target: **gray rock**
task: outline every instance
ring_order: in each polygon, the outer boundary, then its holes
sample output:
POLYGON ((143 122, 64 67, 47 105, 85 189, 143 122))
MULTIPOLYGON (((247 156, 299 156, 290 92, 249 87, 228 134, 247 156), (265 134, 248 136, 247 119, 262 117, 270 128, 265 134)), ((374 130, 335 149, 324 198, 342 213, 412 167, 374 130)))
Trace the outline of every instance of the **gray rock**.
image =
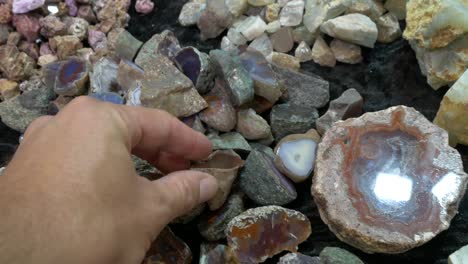
POLYGON ((249 144, 244 137, 240 134, 236 132, 233 132, 229 133, 223 134, 219 136, 208 136, 213 145, 213 149, 216 150, 227 150, 231 149, 237 151, 244 152, 250 152, 252 149, 249 144))
POLYGON ((297 194, 294 185, 274 167, 273 159, 264 153, 253 149, 246 161, 244 169, 240 175, 240 187, 250 199, 261 205, 284 205, 293 201, 297 198, 297 194))
POLYGON ((358 257, 346 250, 340 248, 334 247, 326 247, 320 254, 320 260, 322 264, 365 264, 358 257))
POLYGON ((268 138, 271 134, 271 129, 268 123, 265 119, 259 115, 252 109, 245 109, 247 110, 242 110, 237 113, 237 125, 236 130, 247 139, 252 140, 258 140, 268 138))
POLYGON ((306 132, 312 128, 315 128, 315 123, 319 116, 317 109, 298 106, 294 106, 287 104, 275 105, 271 111, 270 120, 273 134, 277 142, 286 136, 292 134, 301 134, 306 132))
POLYGON ((90 93, 103 93, 117 91, 118 89, 118 84, 117 80, 119 72, 119 65, 114 61, 103 56, 98 62, 93 65, 93 69, 90 75, 90 83, 91 87, 90 89, 90 93))
POLYGON ((8 38, 9 34, 9 30, 12 29, 6 24, 0 24, 0 45, 3 45, 7 43, 8 38))
POLYGON ((196 25, 200 16, 202 12, 206 7, 206 3, 196 2, 187 2, 183 7, 181 11, 178 19, 179 23, 183 26, 189 26, 196 25))
POLYGON ((316 121, 316 125, 318 132, 322 135, 336 122, 341 120, 345 120, 352 117, 357 117, 361 115, 363 111, 363 99, 357 90, 353 89, 348 89, 338 98, 330 103, 330 106, 326 114, 321 117, 316 121))
POLYGON ((279 260, 278 264, 323 264, 320 262, 320 258, 316 257, 312 257, 298 253, 289 253, 284 256, 279 260))
POLYGON ((252 101, 254 97, 254 84, 252 79, 249 74, 244 68, 239 57, 232 54, 228 52, 220 50, 212 50, 210 53, 210 57, 219 77, 224 79, 227 84, 229 93, 231 94, 231 99, 235 106, 239 106, 248 102, 252 101))
POLYGON ((251 148, 264 153, 271 157, 273 160, 275 157, 275 155, 273 149, 263 144, 252 142, 254 143, 250 143, 251 148))
POLYGON ((201 38, 205 40, 208 39, 215 38, 220 35, 223 31, 231 25, 233 21, 233 15, 229 10, 224 0, 207 0, 206 7, 202 12, 198 20, 197 24, 201 34, 201 38))
POLYGON ((135 64, 144 69, 148 66, 151 66, 151 62, 159 55, 163 55, 172 58, 181 48, 178 40, 175 36, 173 32, 169 30, 166 30, 159 34, 156 34, 142 46, 135 60, 135 64))
POLYGON ((273 66, 274 71, 277 73, 278 78, 284 82, 284 85, 287 89, 288 103, 294 106, 298 106, 312 108, 319 108, 323 107, 328 103, 330 98, 329 83, 319 77, 303 74, 279 67, 273 66))
POLYGON ((274 50, 278 52, 280 52, 287 53, 293 49, 294 45, 294 41, 291 27, 283 27, 271 35, 271 41, 273 45, 274 50))
POLYGON ((2 122, 6 124, 9 127, 19 132, 23 133, 32 122, 39 117, 47 114, 49 103, 54 97, 54 91, 51 89, 44 86, 39 89, 24 92, 23 94, 6 101, 0 103, 0 115, 2 122))

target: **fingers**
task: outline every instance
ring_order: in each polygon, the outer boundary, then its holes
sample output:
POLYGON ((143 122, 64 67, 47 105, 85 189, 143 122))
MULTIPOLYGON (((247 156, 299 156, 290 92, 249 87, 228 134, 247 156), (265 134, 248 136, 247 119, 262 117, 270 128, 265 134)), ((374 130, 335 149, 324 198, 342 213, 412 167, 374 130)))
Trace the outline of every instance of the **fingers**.
POLYGON ((165 223, 163 224, 167 224, 177 217, 187 214, 189 212, 198 205, 207 201, 215 195, 218 189, 218 185, 216 179, 210 175, 196 171, 181 171, 179 172, 173 173, 161 179, 151 183, 151 192, 154 196, 153 201, 158 203, 155 208, 159 216, 163 216, 165 223))
POLYGON ((174 172, 175 171, 186 170, 190 168, 190 161, 182 157, 177 156, 164 152, 158 153, 155 158, 148 161, 149 162, 157 167, 161 172, 166 173, 174 172))

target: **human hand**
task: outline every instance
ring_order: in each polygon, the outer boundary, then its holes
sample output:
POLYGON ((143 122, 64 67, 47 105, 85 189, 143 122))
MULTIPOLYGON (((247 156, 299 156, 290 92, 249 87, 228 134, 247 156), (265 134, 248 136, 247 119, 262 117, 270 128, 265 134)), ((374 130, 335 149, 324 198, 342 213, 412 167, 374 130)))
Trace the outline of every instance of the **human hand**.
POLYGON ((34 122, 27 130, 22 143, 0 180, 0 263, 44 264, 49 263, 131 263, 140 264, 152 242, 163 228, 173 219, 190 211, 193 207, 210 199, 216 192, 218 187, 215 179, 209 175, 195 171, 180 171, 189 168, 190 161, 206 158, 212 150, 210 141, 203 135, 191 129, 163 111, 106 104, 83 96, 73 101, 55 117, 44 117, 34 122), (148 161, 164 172, 178 171, 153 182, 137 175, 131 157, 132 153, 148 161))

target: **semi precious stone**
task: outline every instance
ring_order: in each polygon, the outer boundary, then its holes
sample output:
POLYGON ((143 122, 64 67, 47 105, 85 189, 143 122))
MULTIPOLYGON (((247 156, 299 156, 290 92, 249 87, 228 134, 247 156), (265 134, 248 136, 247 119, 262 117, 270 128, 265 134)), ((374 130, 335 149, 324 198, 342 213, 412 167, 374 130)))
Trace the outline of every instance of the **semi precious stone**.
POLYGON ((312 51, 308 44, 304 41, 302 41, 298 46, 295 51, 295 57, 297 57, 301 62, 305 62, 309 61, 313 59, 312 52, 312 51))
POLYGON ((236 53, 238 50, 238 46, 231 41, 227 36, 224 36, 221 41, 220 48, 222 50, 231 52, 236 53))
POLYGON ((273 34, 271 36, 271 41, 273 45, 274 50, 278 52, 289 53, 287 52, 291 51, 294 45, 293 35, 292 34, 292 29, 289 27, 282 27, 282 28, 273 34))
POLYGON ((336 123, 324 136, 319 146, 315 174, 313 179, 312 194, 320 212, 321 217, 331 230, 343 241, 366 252, 393 253, 401 253, 424 244, 449 227, 451 221, 457 212, 458 205, 465 192, 468 176, 463 170, 463 164, 459 153, 448 145, 448 137, 447 132, 428 121, 424 116, 412 108, 397 106, 380 112, 368 113, 358 118, 336 123))
POLYGON ((427 76, 428 82, 431 87, 436 90, 444 86, 456 82, 460 77, 468 68, 468 49, 468 34, 467 34, 451 43, 451 44, 443 48, 432 50, 422 48, 412 41, 410 43, 416 54, 422 74, 427 76))
POLYGON ((286 27, 293 26, 297 26, 301 24, 302 22, 304 11, 305 4, 304 0, 291 0, 293 1, 288 1, 284 7, 282 9, 280 15, 280 21, 281 25, 286 27))
POLYGON ((196 25, 200 16, 202 12, 206 7, 206 3, 199 2, 195 1, 192 1, 188 2, 183 6, 178 19, 179 23, 183 26, 189 26, 196 25))
POLYGON ((388 13, 383 16, 378 18, 376 22, 378 29, 378 41, 382 43, 390 43, 401 37, 402 33, 398 20, 398 18, 392 13, 388 13))
POLYGON ((316 257, 312 257, 298 253, 289 253, 284 256, 279 260, 278 264, 323 264, 320 262, 320 258, 316 257))
POLYGON ((240 174, 240 187, 245 194, 252 200, 258 204, 263 205, 284 205, 293 201, 297 198, 297 194, 294 185, 283 175, 276 169, 272 158, 268 155, 260 151, 253 149, 248 157, 244 168, 240 174))
POLYGON ((407 2, 407 26, 404 33, 404 37, 408 40, 417 42, 418 45, 424 48, 431 49, 445 47, 453 41, 468 32, 468 3, 464 0, 447 0, 431 2, 420 0, 412 0, 407 2))
POLYGON ((361 49, 361 47, 357 45, 344 41, 338 39, 334 39, 330 44, 330 48, 332 51, 337 61, 349 64, 354 64, 361 63, 363 59, 361 49))
POLYGON ((30 12, 30 11, 34 10, 43 6, 45 2, 45 0, 13 0, 12 7, 12 9, 13 13, 17 14, 21 14, 30 12))
POLYGON ((2 100, 2 101, 10 99, 20 94, 20 90, 18 88, 18 83, 4 79, 0 79, 0 100, 2 100))
POLYGON ((24 52, 20 52, 16 46, 7 44, 7 45, 0 46, 0 70, 9 80, 14 81, 19 81, 27 78, 31 76, 35 68, 35 61, 24 52))
POLYGON ((243 194, 239 193, 234 193, 236 194, 231 195, 224 205, 218 210, 202 215, 198 224, 198 229, 203 237, 209 241, 217 241, 226 238, 225 230, 228 224, 233 218, 239 215, 245 211, 243 199, 243 194))
POLYGON ((271 41, 271 40, 267 34, 262 34, 261 36, 257 38, 252 41, 248 48, 248 50, 252 50, 260 52, 261 54, 265 57, 269 56, 273 51, 273 45, 271 41))
POLYGON ((43 86, 41 88, 24 92, 24 93, 9 100, 3 101, 0 105, 0 117, 2 122, 9 127, 19 132, 24 133, 28 126, 36 119, 47 114, 48 104, 54 98, 54 94, 53 90, 43 86))
MULTIPOLYGON (((274 3, 272 4, 268 4, 270 5, 266 6, 265 13, 265 18, 267 22, 272 22, 277 20, 279 16, 279 13, 281 9, 280 5, 278 3, 274 3)), ((280 23, 281 25, 281 22, 280 23)))
POLYGON ((137 0, 135 4, 135 8, 136 12, 143 14, 147 14, 151 13, 154 9, 154 2, 151 0, 137 0))
POLYGON ((295 106, 287 104, 281 104, 273 107, 270 116, 270 123, 274 137, 278 141, 288 135, 293 134, 299 134, 304 133, 311 129, 315 127, 315 123, 319 116, 318 111, 314 108, 309 108, 301 106, 295 106))
POLYGON ((211 50, 210 53, 210 57, 214 66, 217 75, 225 81, 227 85, 227 89, 229 92, 234 105, 239 106, 245 103, 252 101, 254 96, 254 84, 252 79, 247 71, 243 67, 240 59, 238 56, 234 56, 228 52, 220 50, 211 50))
POLYGON ((251 151, 252 149, 244 137, 240 134, 236 132, 232 132, 230 133, 226 133, 219 136, 208 136, 208 137, 212 143, 214 151, 215 150, 227 150, 231 149, 240 152, 247 153, 251 151))
POLYGON ((179 42, 172 31, 166 30, 160 34, 156 34, 142 46, 135 59, 135 63, 139 66, 144 69, 149 64, 157 57, 161 54, 170 58, 173 58, 177 52, 181 49, 179 42))
POLYGON ((57 94, 67 96, 73 96, 82 95, 86 92, 88 88, 87 86, 89 78, 89 68, 88 63, 77 58, 72 58, 62 63, 59 67, 55 82, 54 90, 57 94))
POLYGON ((13 25, 16 29, 16 31, 22 35, 27 41, 32 42, 36 41, 38 39, 39 35, 40 27, 39 22, 40 16, 38 16, 34 14, 22 14, 20 15, 14 15, 12 21, 13 25))
POLYGON ((266 99, 273 104, 278 101, 282 94, 282 86, 276 75, 276 74, 270 66, 268 62, 262 54, 256 51, 247 50, 239 56, 244 67, 249 73, 254 82, 255 94, 262 97, 266 99))
POLYGON ((142 79, 144 78, 144 73, 143 69, 142 69, 135 64, 130 61, 122 60, 121 61, 118 70, 117 82, 120 88, 124 91, 128 91, 137 87, 141 86, 142 79))
POLYGON ((142 46, 144 44, 137 39, 126 30, 119 28, 120 29, 115 29, 110 32, 108 36, 109 40, 109 48, 114 51, 119 58, 126 60, 133 61, 133 60, 142 46))
POLYGON ((231 249, 234 256, 240 263, 260 263, 275 255, 284 251, 289 251, 296 252, 298 245, 305 241, 310 235, 312 231, 309 220, 302 213, 277 206, 267 206, 249 210, 233 219, 229 224, 227 231, 228 244, 231 249))
POLYGON ((386 0, 385 3, 384 7, 391 13, 392 13, 397 16, 398 20, 402 20, 406 18, 406 8, 407 0, 386 0))
POLYGON ((64 61, 57 61, 46 65, 41 69, 43 81, 46 87, 54 87, 57 77, 60 68, 64 61))
POLYGON ((244 45, 247 43, 247 39, 239 32, 237 28, 233 27, 232 27, 228 30, 227 35, 227 37, 236 45, 244 45))
POLYGON ((147 62, 142 82, 141 95, 140 99, 143 106, 153 108, 162 109, 178 117, 187 117, 197 113, 206 108, 208 105, 205 100, 201 97, 193 86, 192 81, 178 70, 168 58, 162 55, 153 55, 153 60, 147 62))
POLYGON ((99 60, 98 62, 93 65, 92 73, 90 75, 90 92, 95 93, 103 93, 108 92, 115 91, 119 90, 117 80, 119 72, 119 65, 114 61, 108 58, 104 57, 99 60))
POLYGON ((274 162, 278 169, 296 183, 305 181, 311 176, 314 169, 317 148, 320 141, 320 136, 314 129, 304 134, 295 134, 284 137, 277 145, 274 151, 276 153, 274 162))
POLYGON ((244 13, 248 8, 248 1, 246 0, 225 0, 226 6, 233 16, 238 17, 244 13))
POLYGON ((454 146, 458 144, 468 145, 468 118, 466 117, 468 106, 468 69, 453 86, 449 90, 444 97, 437 115, 434 121, 435 124, 446 130, 449 134, 450 143, 454 146))
POLYGON ((277 20, 272 22, 271 22, 267 24, 266 31, 271 34, 277 32, 280 28, 281 30, 281 23, 277 20))
POLYGON ((347 15, 328 20, 320 27, 321 31, 333 37, 370 48, 373 48, 378 36, 378 30, 376 24, 368 17, 364 15, 360 14, 349 14, 347 15))
POLYGON ((242 110, 238 112, 237 117, 238 120, 236 130, 244 137, 249 140, 256 140, 268 138, 271 133, 271 129, 267 121, 259 115, 252 109, 248 109, 246 110, 242 110))
POLYGON ((348 8, 352 1, 346 0, 336 0, 324 1, 308 0, 305 7, 306 11, 303 20, 305 25, 309 31, 313 33, 326 21, 334 18, 339 16, 345 12, 348 8))
POLYGON ((455 252, 449 256, 448 260, 448 264, 463 264, 468 262, 468 246, 465 246, 455 252))
POLYGON ((318 119, 316 123, 317 129, 321 135, 324 135, 326 131, 332 127, 334 123, 341 120, 345 120, 352 117, 357 117, 361 115, 363 111, 363 99, 357 90, 353 89, 348 89, 338 98, 331 102, 328 110, 323 116, 318 119))
POLYGON ((197 24, 201 34, 201 39, 209 39, 214 38, 220 35, 224 30, 232 25, 233 20, 233 16, 226 4, 224 0, 207 0, 206 7, 202 12, 198 20, 197 24))
POLYGON ((253 6, 265 6, 271 4, 275 2, 275 0, 248 0, 248 3, 253 6))
POLYGON ((214 79, 215 72, 208 54, 201 52, 197 49, 193 47, 186 47, 181 50, 175 55, 174 60, 181 71, 192 81, 196 88, 199 93, 203 94, 208 92, 214 79))
POLYGON ((124 103, 124 98, 120 95, 114 92, 104 92, 100 93, 94 93, 90 95, 92 97, 100 101, 111 103, 119 105, 123 105, 124 103))
POLYGON ((295 57, 288 54, 281 53, 277 52, 272 52, 267 58, 268 61, 277 66, 295 71, 299 71, 301 66, 300 63, 299 59, 295 57))
POLYGON ((253 40, 258 37, 262 35, 265 31, 267 26, 265 22, 258 16, 250 16, 239 24, 237 28, 249 41, 253 40))
POLYGON ((365 264, 358 257, 346 250, 340 248, 334 247, 326 247, 320 254, 320 263, 325 264, 365 264))
POLYGON ((329 83, 318 76, 314 75, 308 75, 292 71, 282 68, 274 66, 273 68, 280 80, 282 80, 284 85, 287 90, 287 101, 290 105, 311 108, 319 108, 323 107, 328 103, 330 98, 329 83))
POLYGON ((221 208, 231 191, 232 184, 237 177, 239 169, 244 166, 244 162, 239 155, 232 150, 226 150, 224 151, 217 151, 211 154, 206 160, 198 162, 192 165, 192 170, 200 171, 207 173, 211 175, 217 180, 219 188, 218 191, 212 199, 207 202, 211 210, 213 211, 221 208))
POLYGON ((143 264, 158 264, 162 263, 181 264, 187 264, 191 263, 192 259, 192 254, 190 249, 185 242, 176 236, 174 234, 169 227, 166 227, 158 236, 156 240, 152 244, 150 249, 148 252, 143 264))
POLYGON ((83 48, 83 45, 79 38, 75 36, 56 36, 53 38, 49 39, 49 44, 51 48, 55 53, 60 60, 64 60, 71 56, 74 56, 79 49, 83 48))
POLYGON ((201 120, 209 126, 219 131, 224 132, 228 132, 234 129, 237 123, 237 116, 236 111, 232 104, 228 95, 225 88, 226 84, 221 79, 217 79, 214 87, 204 98, 207 103, 208 103, 208 107, 199 114, 201 120))
POLYGON ((232 258, 230 254, 230 250, 226 245, 218 244, 214 244, 202 243, 200 247, 200 257, 199 264, 207 264, 232 263, 232 258))
POLYGON ((336 59, 334 53, 323 39, 323 38, 319 36, 316 40, 312 49, 312 58, 314 62, 322 66, 333 67, 337 66, 336 65, 336 59))

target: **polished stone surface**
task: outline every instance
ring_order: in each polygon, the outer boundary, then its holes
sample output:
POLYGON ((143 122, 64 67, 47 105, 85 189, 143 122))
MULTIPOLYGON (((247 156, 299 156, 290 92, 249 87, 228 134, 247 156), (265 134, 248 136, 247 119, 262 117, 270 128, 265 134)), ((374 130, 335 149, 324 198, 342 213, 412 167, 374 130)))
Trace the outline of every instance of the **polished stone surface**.
POLYGON ((312 192, 323 220, 338 237, 345 242, 366 252, 401 253, 425 243, 450 226, 450 222, 457 212, 458 205, 465 192, 468 176, 463 170, 462 160, 456 150, 448 146, 448 136, 446 132, 432 124, 414 109, 398 106, 379 112, 366 114, 358 119, 352 119, 336 124, 325 134, 319 148, 312 192))

